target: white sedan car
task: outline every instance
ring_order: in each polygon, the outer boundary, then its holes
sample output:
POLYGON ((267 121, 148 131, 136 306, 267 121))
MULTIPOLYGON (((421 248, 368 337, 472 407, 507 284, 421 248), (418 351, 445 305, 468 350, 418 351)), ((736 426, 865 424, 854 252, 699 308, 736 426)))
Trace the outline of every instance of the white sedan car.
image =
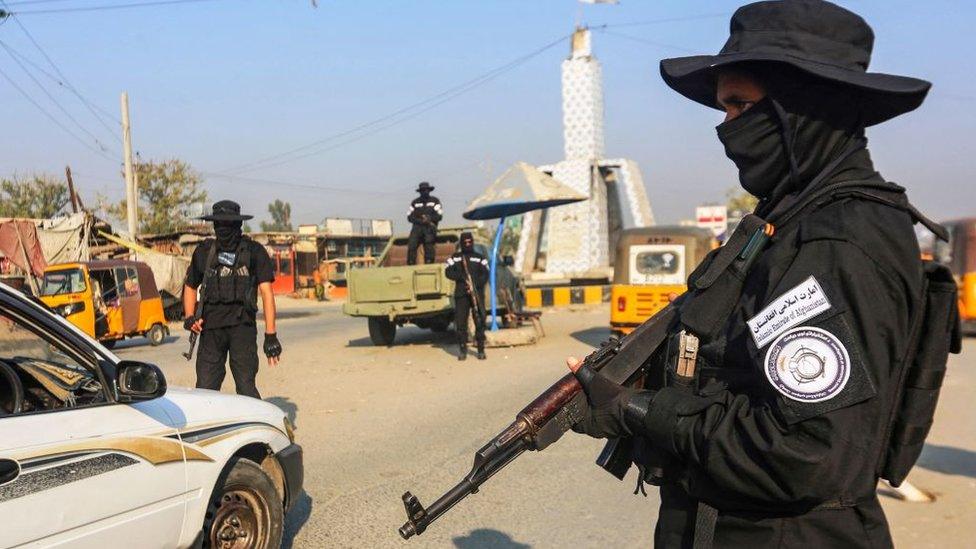
POLYGON ((0 547, 140 547, 278 548, 281 540, 285 513, 302 493, 302 449, 294 443, 293 427, 281 409, 263 401, 211 391, 167 388, 162 372, 155 365, 121 360, 62 319, 13 289, 0 285, 0 547))

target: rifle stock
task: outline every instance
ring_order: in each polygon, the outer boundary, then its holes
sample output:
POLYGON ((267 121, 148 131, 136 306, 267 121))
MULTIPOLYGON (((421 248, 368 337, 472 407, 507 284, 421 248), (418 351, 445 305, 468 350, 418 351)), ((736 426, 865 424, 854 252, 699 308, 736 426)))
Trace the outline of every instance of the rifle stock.
MULTIPOLYGON (((470 494, 476 493, 481 485, 526 450, 541 451, 556 441, 581 419, 586 397, 573 373, 569 373, 550 387, 519 412, 512 423, 476 452, 472 468, 462 481, 425 509, 419 501, 410 491, 401 496, 409 520, 398 530, 404 539, 421 534, 437 519, 470 494)), ((648 361, 666 339, 674 320, 677 303, 672 303, 621 340, 612 338, 584 359, 584 363, 606 375, 613 383, 628 384, 643 376, 648 361)))

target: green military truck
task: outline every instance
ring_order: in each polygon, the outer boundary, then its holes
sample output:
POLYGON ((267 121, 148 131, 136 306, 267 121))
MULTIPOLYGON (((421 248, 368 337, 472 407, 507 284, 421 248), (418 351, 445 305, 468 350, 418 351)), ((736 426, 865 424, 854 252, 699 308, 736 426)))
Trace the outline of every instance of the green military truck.
MULTIPOLYGON (((474 227, 440 228, 436 240, 436 262, 429 264, 408 265, 406 260, 408 236, 402 235, 391 238, 378 260, 375 268, 351 270, 347 275, 348 299, 342 308, 345 314, 356 317, 366 317, 371 341, 376 346, 389 346, 393 344, 397 327, 409 323, 438 332, 448 331, 453 319, 454 308, 453 297, 454 283, 445 276, 445 262, 456 250, 461 231, 472 231, 475 235, 475 250, 490 258, 490 248, 474 227)), ((500 315, 520 311, 524 303, 524 290, 521 278, 511 268, 511 257, 498 257, 498 310, 500 315)), ((489 290, 486 286, 486 308, 490 307, 487 295, 489 290)))

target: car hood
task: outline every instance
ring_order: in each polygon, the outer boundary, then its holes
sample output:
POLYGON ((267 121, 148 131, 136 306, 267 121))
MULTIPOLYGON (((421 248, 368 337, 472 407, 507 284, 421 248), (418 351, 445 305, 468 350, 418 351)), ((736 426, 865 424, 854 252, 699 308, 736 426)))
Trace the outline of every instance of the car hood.
POLYGON ((164 396, 144 404, 153 404, 156 409, 164 413, 173 427, 184 430, 230 422, 259 422, 269 424, 279 429, 283 429, 283 418, 285 414, 281 409, 271 403, 249 397, 222 393, 210 390, 169 387, 164 396))

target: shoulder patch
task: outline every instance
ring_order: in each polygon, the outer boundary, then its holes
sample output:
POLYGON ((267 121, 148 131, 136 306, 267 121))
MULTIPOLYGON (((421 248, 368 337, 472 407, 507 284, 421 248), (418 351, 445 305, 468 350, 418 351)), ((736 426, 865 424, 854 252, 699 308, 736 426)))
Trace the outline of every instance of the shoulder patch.
POLYGON ((828 400, 839 394, 846 386, 851 374, 851 360, 848 351, 840 339, 824 329, 806 326, 786 331, 770 347, 766 354, 763 366, 766 377, 776 390, 789 399, 802 402, 814 403, 828 400))
POLYGON ((788 330, 811 319, 824 312, 830 310, 832 306, 825 292, 814 276, 811 276, 804 281, 776 298, 755 316, 747 321, 752 336, 757 348, 760 349, 788 330))

